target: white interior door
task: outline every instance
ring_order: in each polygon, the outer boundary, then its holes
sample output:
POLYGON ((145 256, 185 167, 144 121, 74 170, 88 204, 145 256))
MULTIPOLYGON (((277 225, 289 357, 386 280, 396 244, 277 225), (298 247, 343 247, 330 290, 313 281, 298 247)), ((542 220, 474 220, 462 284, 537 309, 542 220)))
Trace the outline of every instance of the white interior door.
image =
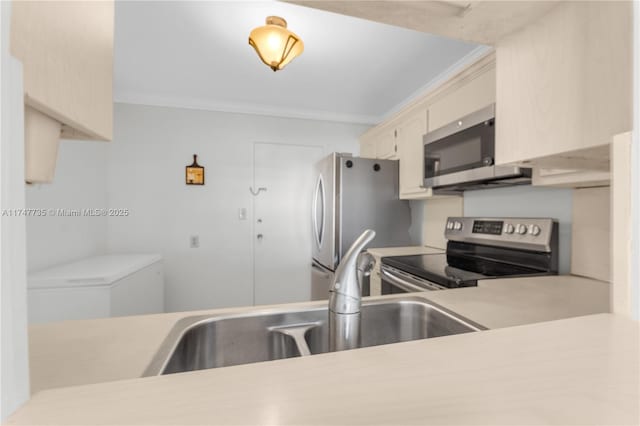
POLYGON ((254 199, 254 304, 268 304, 310 300, 312 247, 311 206, 314 183, 313 164, 323 157, 323 147, 264 143, 255 143, 254 148, 254 191, 265 187, 254 199))

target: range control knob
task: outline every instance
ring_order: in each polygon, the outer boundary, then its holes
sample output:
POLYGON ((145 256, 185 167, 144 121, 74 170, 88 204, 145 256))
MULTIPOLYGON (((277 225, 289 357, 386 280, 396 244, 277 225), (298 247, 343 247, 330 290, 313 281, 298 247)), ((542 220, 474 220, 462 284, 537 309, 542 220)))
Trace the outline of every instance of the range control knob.
POLYGON ((527 233, 527 229, 526 225, 521 224, 517 224, 516 227, 516 232, 519 234, 523 235, 527 233))
POLYGON ((462 223, 457 221, 454 224, 454 230, 457 230, 458 231, 462 229, 462 223))
POLYGON ((505 233, 508 234, 513 234, 515 229, 513 225, 511 224, 507 224, 505 227, 505 233))
POLYGON ((541 232, 541 230, 539 226, 535 225, 531 225, 530 224, 528 233, 534 236, 538 236, 541 232))
POLYGON ((448 221, 446 226, 447 230, 452 230, 454 226, 454 223, 452 221, 448 221))

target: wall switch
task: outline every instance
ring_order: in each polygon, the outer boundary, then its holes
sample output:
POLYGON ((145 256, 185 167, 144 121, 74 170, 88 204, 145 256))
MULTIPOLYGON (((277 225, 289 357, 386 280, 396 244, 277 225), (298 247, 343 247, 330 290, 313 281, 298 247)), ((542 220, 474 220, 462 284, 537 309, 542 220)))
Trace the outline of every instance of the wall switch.
POLYGON ((197 235, 194 235, 190 236, 190 248, 199 248, 200 245, 199 240, 199 236, 197 235))
POLYGON ((246 220, 247 218, 247 209, 245 208, 240 208, 238 211, 238 216, 239 220, 246 220))

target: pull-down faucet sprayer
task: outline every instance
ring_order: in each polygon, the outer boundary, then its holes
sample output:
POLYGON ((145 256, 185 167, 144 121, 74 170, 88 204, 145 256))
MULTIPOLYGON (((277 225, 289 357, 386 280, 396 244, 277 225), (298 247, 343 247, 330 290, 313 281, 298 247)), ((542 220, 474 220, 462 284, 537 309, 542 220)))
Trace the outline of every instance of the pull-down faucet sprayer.
POLYGON ((375 236, 375 230, 366 230, 356 240, 349 249, 336 270, 334 281, 330 289, 329 308, 329 351, 335 351, 358 348, 360 343, 361 287, 364 276, 369 274, 373 266, 373 257, 367 253, 361 253, 364 248, 375 236))

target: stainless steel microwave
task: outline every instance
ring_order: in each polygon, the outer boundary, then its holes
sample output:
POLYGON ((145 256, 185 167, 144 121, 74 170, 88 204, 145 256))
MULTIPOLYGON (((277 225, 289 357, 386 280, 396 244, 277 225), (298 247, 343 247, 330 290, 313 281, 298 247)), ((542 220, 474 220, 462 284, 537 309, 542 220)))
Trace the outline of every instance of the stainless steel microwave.
POLYGON ((423 139, 424 145, 424 187, 452 191, 460 191, 510 185, 527 184, 531 182, 531 169, 512 166, 495 166, 495 103, 461 118, 451 123, 426 134, 423 139))

